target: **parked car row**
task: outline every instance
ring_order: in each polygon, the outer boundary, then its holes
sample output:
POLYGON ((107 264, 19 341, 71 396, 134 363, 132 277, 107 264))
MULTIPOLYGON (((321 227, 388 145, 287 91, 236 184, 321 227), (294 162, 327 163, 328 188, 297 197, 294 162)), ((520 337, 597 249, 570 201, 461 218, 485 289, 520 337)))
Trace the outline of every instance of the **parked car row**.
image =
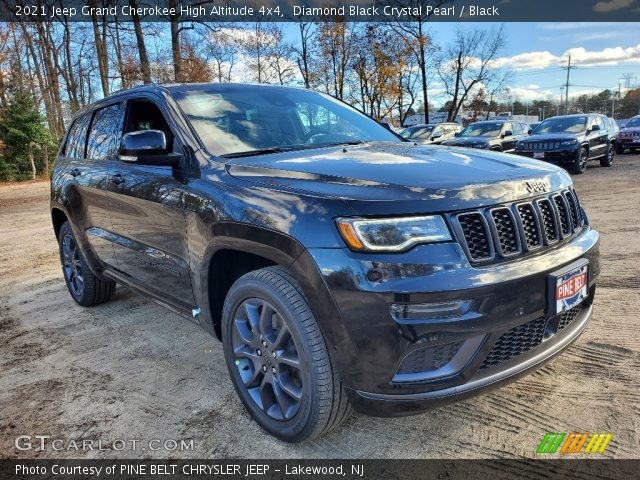
POLYGON ((444 141, 455 138, 456 134, 462 131, 462 127, 456 123, 444 122, 446 123, 434 124, 427 124, 411 126, 404 129, 400 134, 404 138, 415 142, 433 144, 440 144, 444 141))
MULTIPOLYGON (((442 133, 435 134, 441 125, 428 125, 411 127, 400 133, 405 139, 427 143, 440 143, 446 146, 458 146, 512 153, 557 164, 576 174, 584 173, 590 160, 599 160, 601 167, 611 167, 615 153, 622 153, 627 149, 640 149, 640 116, 632 118, 621 131, 615 121, 602 114, 579 114, 553 117, 535 124, 535 129, 525 122, 510 120, 492 120, 475 122, 458 132, 453 132, 454 138, 446 139, 442 133)), ((440 124, 448 126, 454 124, 440 124)))

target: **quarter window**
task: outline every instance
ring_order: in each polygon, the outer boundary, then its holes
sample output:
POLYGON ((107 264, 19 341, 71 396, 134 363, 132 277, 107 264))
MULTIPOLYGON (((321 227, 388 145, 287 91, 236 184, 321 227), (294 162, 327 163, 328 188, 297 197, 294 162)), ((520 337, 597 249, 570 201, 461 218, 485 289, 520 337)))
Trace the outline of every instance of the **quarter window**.
POLYGON ((92 122, 87 144, 87 158, 101 160, 112 160, 117 159, 118 149, 122 134, 124 115, 124 104, 120 103, 109 106, 96 111, 92 122))
POLYGON ((76 119, 71 128, 68 137, 65 149, 65 156, 72 158, 76 158, 80 159, 84 158, 86 142, 87 132, 91 116, 87 114, 76 119))

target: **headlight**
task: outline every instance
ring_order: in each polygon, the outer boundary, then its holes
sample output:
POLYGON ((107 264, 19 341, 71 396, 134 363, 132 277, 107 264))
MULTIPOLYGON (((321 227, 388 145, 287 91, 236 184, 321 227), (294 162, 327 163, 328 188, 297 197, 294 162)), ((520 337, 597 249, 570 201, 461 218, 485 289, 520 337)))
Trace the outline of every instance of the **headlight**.
POLYGON ((378 251, 399 252, 418 244, 448 241, 453 240, 442 216, 430 216, 380 219, 338 218, 336 222, 341 235, 351 249, 359 251, 378 251))
POLYGON ((577 140, 575 139, 571 140, 566 140, 561 142, 561 145, 564 146, 569 146, 577 144, 577 140))

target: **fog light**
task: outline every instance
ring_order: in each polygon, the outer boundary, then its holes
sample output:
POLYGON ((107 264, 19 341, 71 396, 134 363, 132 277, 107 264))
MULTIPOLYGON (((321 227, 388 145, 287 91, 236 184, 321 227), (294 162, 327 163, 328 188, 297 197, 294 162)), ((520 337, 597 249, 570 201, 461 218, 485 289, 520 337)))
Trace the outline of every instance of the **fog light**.
POLYGON ((452 301, 438 302, 419 304, 391 304, 390 309, 391 314, 394 320, 398 321, 409 320, 428 320, 448 318, 460 316, 466 313, 470 310, 472 304, 472 300, 456 300, 452 301))

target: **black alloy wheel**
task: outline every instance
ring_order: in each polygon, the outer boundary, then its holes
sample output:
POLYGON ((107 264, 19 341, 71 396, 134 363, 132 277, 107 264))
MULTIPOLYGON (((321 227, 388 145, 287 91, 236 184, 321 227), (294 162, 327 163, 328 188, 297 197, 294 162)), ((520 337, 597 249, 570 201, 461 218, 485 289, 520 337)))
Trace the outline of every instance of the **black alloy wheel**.
POLYGON ((585 172, 587 168, 588 158, 589 156, 587 148, 582 147, 579 152, 574 162, 572 173, 577 174, 581 174, 585 172))
POLYGON ((226 296, 222 314, 221 331, 225 360, 236 391, 241 401, 257 423, 271 435, 288 442, 297 442, 316 437, 336 427, 350 415, 351 407, 337 369, 333 365, 326 343, 301 287, 285 268, 273 266, 249 272, 237 279, 226 296))
POLYGON ((285 322, 274 306, 264 299, 252 298, 244 301, 237 307, 233 317, 233 335, 232 342, 236 368, 253 401, 268 416, 276 420, 290 419, 298 412, 304 393, 302 365, 295 342, 285 322))
POLYGON ((69 286, 70 292, 74 298, 81 298, 84 292, 84 284, 83 269, 78 246, 74 238, 70 232, 66 232, 62 240, 62 247, 63 269, 64 274, 69 286))
POLYGON ((61 227, 58 236, 59 242, 60 258, 65 282, 71 295, 75 302, 82 306, 86 307, 96 305, 108 301, 112 296, 115 291, 116 285, 113 281, 97 277, 87 265, 79 244, 68 220, 61 227))
POLYGON ((600 163, 601 167, 610 167, 612 166, 616 150, 615 149, 615 145, 611 142, 608 147, 607 155, 606 156, 601 158, 600 163))

